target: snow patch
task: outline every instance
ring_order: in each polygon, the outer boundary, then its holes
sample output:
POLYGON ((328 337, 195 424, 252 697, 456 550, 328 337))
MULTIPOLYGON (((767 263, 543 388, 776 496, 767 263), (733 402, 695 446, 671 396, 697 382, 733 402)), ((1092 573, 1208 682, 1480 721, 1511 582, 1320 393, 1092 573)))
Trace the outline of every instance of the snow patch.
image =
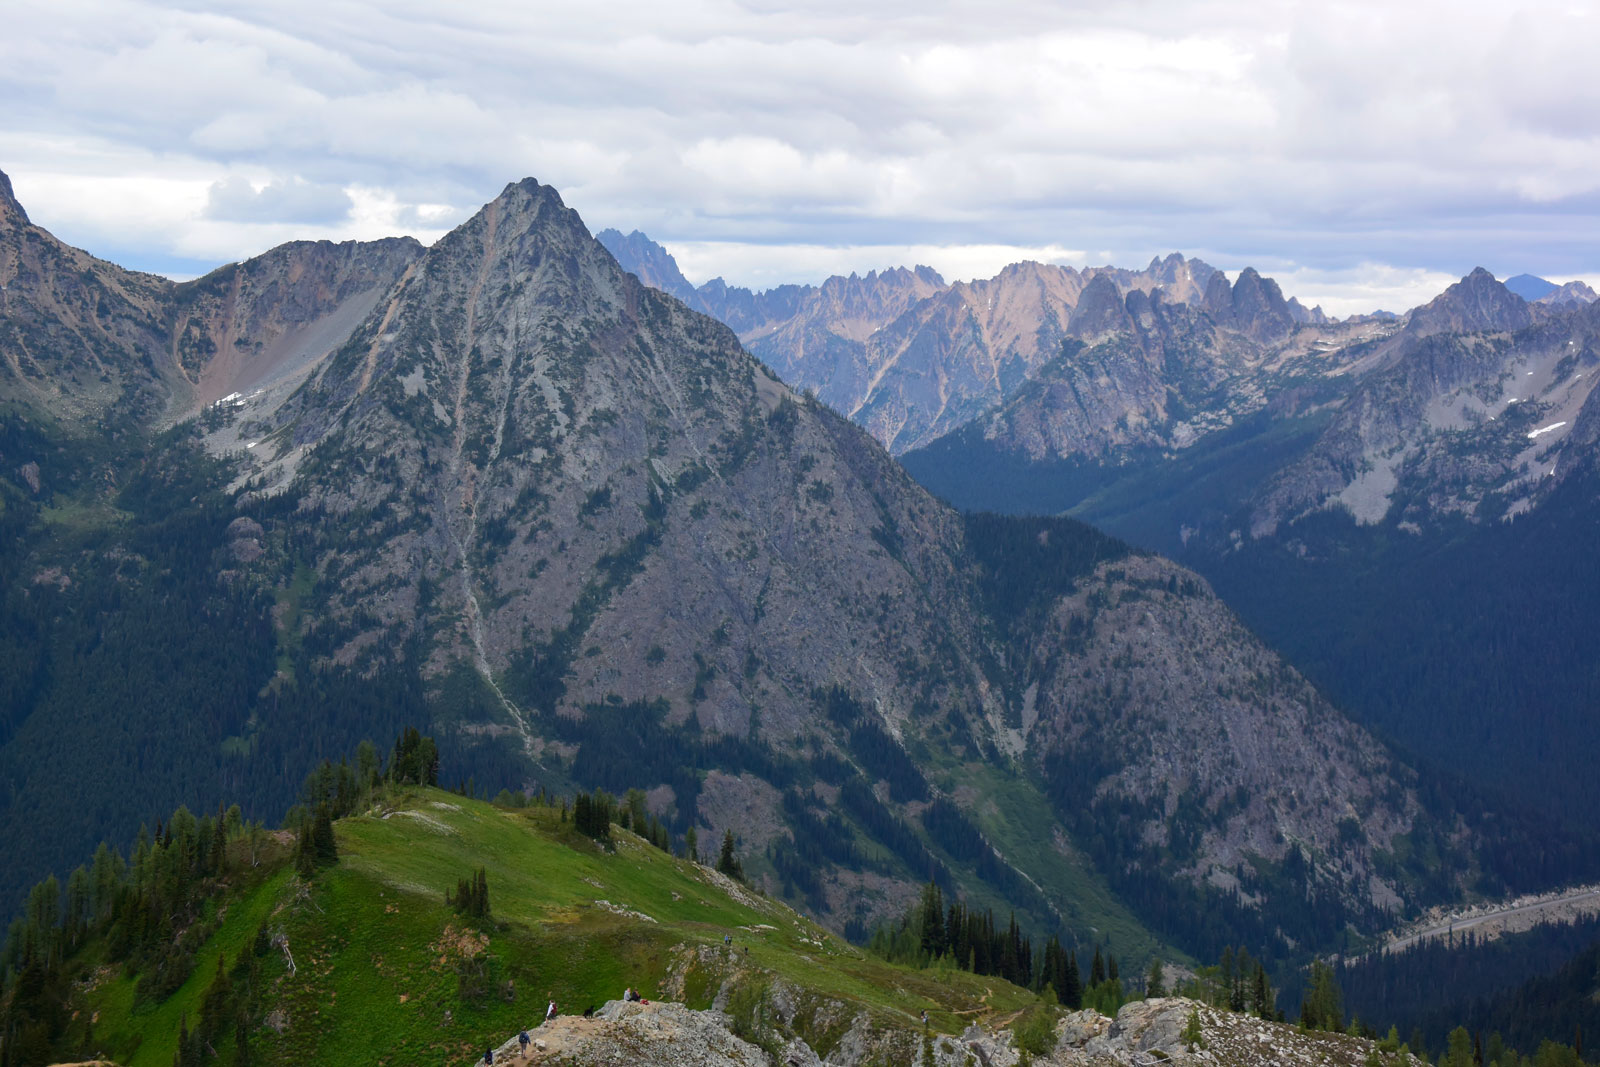
POLYGON ((1564 426, 1567 425, 1567 420, 1562 420, 1540 428, 1530 432, 1526 435, 1529 439, 1533 439, 1564 426))

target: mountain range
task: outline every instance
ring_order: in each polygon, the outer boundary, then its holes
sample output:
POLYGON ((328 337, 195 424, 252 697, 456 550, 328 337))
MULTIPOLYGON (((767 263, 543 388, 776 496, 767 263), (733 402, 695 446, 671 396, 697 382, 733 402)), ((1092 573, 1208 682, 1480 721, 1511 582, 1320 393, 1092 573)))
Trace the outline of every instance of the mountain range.
MULTIPOLYGON (((1060 358, 1064 343, 1113 331, 1124 314, 1146 319, 1179 305, 1207 308, 1221 329, 1250 347, 1288 335, 1296 323, 1326 323, 1323 313, 1283 298, 1276 285, 1250 270, 1232 286, 1210 265, 1175 254, 1154 260, 1142 271, 1105 267, 1084 269, 1028 262, 1012 264, 992 279, 948 284, 927 266, 831 278, 820 286, 784 286, 758 294, 714 280, 695 289, 683 278, 670 254, 643 234, 606 230, 597 235, 619 262, 646 282, 729 324, 748 348, 787 381, 802 386, 867 429, 895 455, 926 445, 1012 396, 1044 366, 1060 358)), ((1142 422, 1160 414, 1160 397, 1138 396, 1125 414, 1142 422)))
MULTIPOLYGON (((901 456, 909 471, 938 495, 968 509, 1071 514, 1192 565, 1213 580, 1236 611, 1368 725, 1420 761, 1541 810, 1552 820, 1586 824, 1587 767, 1600 743, 1587 712, 1600 696, 1600 680, 1581 644, 1595 622, 1586 598, 1571 596, 1594 577, 1586 542, 1596 522, 1596 319, 1600 305, 1581 281, 1561 286, 1524 274, 1504 285, 1480 268, 1406 315, 1304 322, 1269 281, 1246 269, 1229 290, 1214 273, 1204 296, 1172 300, 1103 278, 1082 291, 1057 354, 967 422, 901 456)), ((801 365, 795 381, 819 380, 820 370, 801 365)))
MULTIPOLYGON (((843 929, 898 915, 928 879, 1017 912, 1032 928, 1111 934, 1133 955, 1165 943, 1203 956, 1240 942, 1277 954, 1326 943, 1476 887, 1545 884, 1583 862, 1566 839, 1544 839, 1536 861, 1517 851, 1525 825, 1439 790, 1260 642, 1195 573, 1068 519, 963 515, 920 487, 873 437, 751 356, 732 329, 625 272, 552 188, 519 181, 439 242, 294 243, 183 284, 128 272, 64 245, 30 221, 4 185, 1 206, 0 532, 4 538, 2 816, 8 893, 156 812, 239 797, 256 812, 288 806, 301 767, 421 720, 437 732, 447 773, 489 788, 642 788, 674 832, 737 833, 752 875, 843 929)), ((1306 331, 1380 329, 1381 323, 1307 323, 1271 282, 1248 271, 1232 284, 1193 261, 1170 258, 1132 275, 1024 266, 984 286, 946 287, 926 270, 794 292, 820 330, 838 338, 906 305, 880 332, 910 338, 946 314, 988 323, 967 349, 928 344, 940 366, 983 364, 997 399, 1000 365, 1129 343, 1126 365, 1191 376, 1226 394, 1242 350, 1263 361, 1306 331), (1048 307, 1056 326, 1022 328, 1048 307)), ((1176 401, 1151 386, 1149 423, 1176 401)), ((924 348, 899 346, 888 371, 924 348)))

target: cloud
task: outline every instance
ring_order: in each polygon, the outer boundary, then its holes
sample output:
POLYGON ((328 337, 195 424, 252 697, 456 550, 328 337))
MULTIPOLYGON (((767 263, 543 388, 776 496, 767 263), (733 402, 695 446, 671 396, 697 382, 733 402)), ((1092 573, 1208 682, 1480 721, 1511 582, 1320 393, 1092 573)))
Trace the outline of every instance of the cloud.
POLYGON ((1172 249, 1332 286, 1367 268, 1397 295, 1415 278, 1456 277, 1475 265, 1567 275, 1600 274, 1600 84, 1589 76, 1600 14, 1525 2, 1348 0, 1275 7, 1235 0, 1150 0, 1118 5, 969 2, 787 5, 776 0, 615 0, 602 11, 500 0, 448 6, 422 0, 254 3, 243 0, 23 0, 9 9, 0 49, 0 158, 37 220, 94 249, 132 250, 148 264, 175 256, 243 257, 284 236, 345 238, 388 225, 425 237, 460 221, 512 180, 529 174, 556 185, 593 227, 640 228, 675 247, 723 248, 733 260, 708 272, 764 277, 788 263, 856 263, 854 250, 932 249, 977 271, 986 254, 954 249, 1097 249, 1130 266, 1172 249))
POLYGON ((259 187, 243 177, 232 177, 212 183, 209 189, 204 218, 227 222, 269 222, 334 224, 347 219, 353 206, 351 195, 339 186, 312 184, 299 179, 270 181, 259 187))

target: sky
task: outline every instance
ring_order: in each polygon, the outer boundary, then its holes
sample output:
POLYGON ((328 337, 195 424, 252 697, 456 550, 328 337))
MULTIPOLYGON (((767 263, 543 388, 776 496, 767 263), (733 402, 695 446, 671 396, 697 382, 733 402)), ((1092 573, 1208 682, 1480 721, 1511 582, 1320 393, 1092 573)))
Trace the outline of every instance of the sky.
POLYGON ((294 238, 368 239, 405 232, 430 242, 525 175, 555 186, 592 228, 640 229, 668 247, 693 282, 716 276, 757 288, 921 261, 952 279, 989 276, 1012 260, 1140 266, 1176 250, 1232 272, 1250 264, 1332 314, 1413 307, 1480 264, 1497 274, 1600 279, 1600 80, 1590 74, 1600 43, 1600 5, 1425 0, 1295 3, 1225 0, 976 3, 885 0, 634 2, 266 0, 160 3, 143 0, 6 0, 0 47, 0 163, 33 220, 70 242, 123 265, 187 278, 294 238))

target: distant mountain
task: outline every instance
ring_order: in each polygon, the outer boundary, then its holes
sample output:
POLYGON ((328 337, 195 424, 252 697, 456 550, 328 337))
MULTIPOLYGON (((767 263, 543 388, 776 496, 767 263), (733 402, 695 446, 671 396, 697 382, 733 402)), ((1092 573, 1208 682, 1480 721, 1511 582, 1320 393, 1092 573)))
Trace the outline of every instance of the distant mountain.
MULTIPOLYGON (((1044 928, 1119 929, 1119 946, 1169 941, 1208 957, 1243 941, 1288 954, 1465 887, 1480 830, 1449 804, 1425 805, 1414 774, 1250 635, 1195 575, 1068 520, 964 517, 932 498, 863 431, 776 380, 724 326, 624 273, 550 187, 519 181, 436 244, 290 245, 179 288, 98 266, 10 212, 0 242, 8 298, 0 386, 19 403, 0 417, 3 571, 0 849, 13 858, 5 891, 178 802, 209 811, 223 795, 279 810, 295 795, 287 769, 424 720, 438 732, 447 774, 489 786, 642 788, 674 832, 738 833, 751 875, 839 925, 896 915, 929 877, 1044 928), (38 367, 104 367, 83 395, 141 398, 108 448, 100 415, 40 386, 21 358, 36 336, 60 340, 26 352, 38 367)), ((801 295, 817 321, 846 332, 888 313, 909 332, 930 320, 888 309, 984 305, 992 340, 1044 305, 1053 285, 1096 288, 1076 326, 1090 338, 1117 321, 1114 278, 1027 266, 997 280, 916 297, 938 279, 906 271, 824 285, 801 295)), ((1282 331, 1282 308, 1264 282, 1243 280, 1229 311, 1240 330, 1282 331)), ((1122 313, 1164 322, 1163 297, 1135 291, 1122 313)))
MULTIPOLYGON (((1035 263, 1014 263, 992 279, 947 285, 927 267, 828 280, 822 287, 786 286, 759 295, 715 281, 696 289, 696 306, 732 325, 746 345, 787 381, 810 390, 858 423, 898 455, 922 447, 1004 403, 1036 373, 1059 358, 1064 340, 1095 338, 1125 326, 1124 296, 1139 293, 1141 316, 1158 300, 1166 309, 1181 305, 1203 309, 1222 339, 1209 342, 1214 355, 1230 344, 1253 350, 1290 341, 1300 327, 1335 326, 1322 311, 1285 298, 1276 283, 1247 268, 1235 284, 1206 263, 1174 253, 1137 271, 1105 266, 1083 270, 1035 263)), ((611 230, 603 239, 623 267, 666 292, 682 293, 681 275, 663 270, 666 251, 637 232, 625 238, 611 230)), ((1162 390, 1134 404, 1141 425, 1164 420, 1162 390)), ((1128 435, 1118 424, 1124 401, 1109 403, 1110 420, 1094 430, 1112 444, 1128 435)))
POLYGON ((673 256, 637 229, 625 236, 612 227, 596 233, 595 239, 620 262, 628 264, 627 269, 647 285, 676 297, 695 310, 710 313, 694 286, 682 275, 673 256))
POLYGON ((1538 299, 1536 303, 1558 306, 1594 303, 1600 296, 1595 290, 1583 282, 1574 280, 1554 289, 1538 299))
MULTIPOLYGON (((1563 591, 1600 580, 1585 544, 1600 518, 1596 472, 1600 457, 1600 304, 1530 304, 1478 269, 1396 325, 1366 320, 1318 337, 1303 352, 1256 353, 1211 393, 1172 382, 1166 407, 1112 409, 1121 436, 1109 441, 1080 431, 1088 383, 1136 382, 1151 372, 1152 331, 1129 326, 1043 370, 1001 408, 904 459, 909 470, 938 494, 964 507, 1072 514, 1201 569, 1247 620, 1371 724, 1426 759, 1435 759, 1543 810, 1584 821, 1589 757, 1600 739, 1586 710, 1600 700, 1600 675, 1577 638, 1600 623, 1586 600, 1563 591), (1181 440, 1178 428, 1210 425, 1207 432, 1181 440)), ((1187 352, 1204 351, 1206 334, 1190 325, 1187 352)))
POLYGON ((1539 300, 1554 292, 1558 288, 1556 284, 1540 277, 1524 273, 1506 279, 1504 285, 1510 292, 1531 303, 1539 300))

